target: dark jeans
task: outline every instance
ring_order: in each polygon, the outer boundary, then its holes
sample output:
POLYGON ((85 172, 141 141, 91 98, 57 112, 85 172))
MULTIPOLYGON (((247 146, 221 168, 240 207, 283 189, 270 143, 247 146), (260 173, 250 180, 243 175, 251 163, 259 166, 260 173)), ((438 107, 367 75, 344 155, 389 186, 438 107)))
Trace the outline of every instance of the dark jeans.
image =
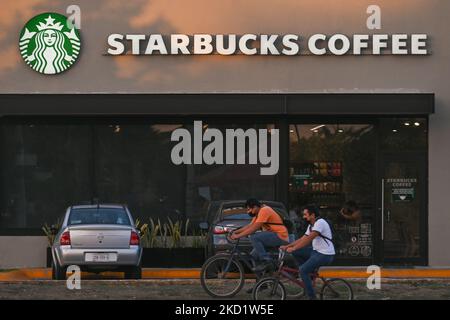
POLYGON ((311 246, 297 250, 292 253, 298 262, 300 266, 300 275, 305 285, 306 292, 309 298, 315 298, 315 293, 310 274, 319 269, 321 266, 325 266, 331 264, 334 258, 334 255, 325 255, 313 250, 311 246))
POLYGON ((287 244, 287 242, 279 238, 277 234, 273 232, 264 231, 262 232, 258 232, 250 236, 250 238, 253 248, 251 255, 257 260, 263 261, 264 260, 269 261, 273 260, 269 254, 266 250, 266 248, 271 247, 278 247, 287 244))

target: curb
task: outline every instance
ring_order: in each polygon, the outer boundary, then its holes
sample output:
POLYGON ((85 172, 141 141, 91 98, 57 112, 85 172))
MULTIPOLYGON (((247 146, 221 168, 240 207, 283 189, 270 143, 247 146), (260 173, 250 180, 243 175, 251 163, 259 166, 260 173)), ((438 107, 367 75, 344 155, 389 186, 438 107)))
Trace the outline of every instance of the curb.
MULTIPOLYGON (((35 280, 50 280, 52 276, 51 268, 26 268, 22 269, 18 269, 9 271, 0 272, 0 281, 12 281, 35 280)), ((165 269, 142 269, 142 279, 199 279, 200 275, 200 269, 165 269)), ((82 277, 88 279, 110 278, 119 279, 123 279, 123 274, 119 272, 102 272, 100 276, 90 273, 82 272, 82 277)))
MULTIPOLYGON (((441 278, 450 278, 450 269, 430 269, 423 268, 419 269, 381 269, 381 278, 408 279, 441 278)), ((200 275, 200 268, 186 269, 159 269, 150 268, 142 270, 142 279, 199 279, 200 275)), ((0 281, 12 281, 35 280, 47 280, 51 279, 51 269, 47 268, 27 268, 8 271, 0 272, 0 281)), ((366 268, 324 268, 319 274, 326 278, 368 278, 371 274, 367 273, 366 268)), ((104 277, 118 279, 123 279, 122 273, 116 272, 105 272, 101 274, 100 278, 104 277)), ((82 272, 83 278, 92 279, 98 279, 99 276, 82 272)))

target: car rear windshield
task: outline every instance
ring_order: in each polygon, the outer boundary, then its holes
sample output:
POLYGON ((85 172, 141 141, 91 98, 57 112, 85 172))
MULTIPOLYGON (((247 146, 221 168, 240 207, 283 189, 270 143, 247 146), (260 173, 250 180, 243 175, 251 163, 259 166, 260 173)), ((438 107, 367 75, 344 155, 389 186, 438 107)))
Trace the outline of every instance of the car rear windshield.
POLYGON ((68 225, 95 224, 108 224, 127 225, 131 224, 129 217, 127 213, 124 209, 116 208, 81 208, 77 209, 72 209, 69 218, 68 225))
MULTIPOLYGON (((223 220, 249 220, 253 219, 247 214, 247 212, 246 208, 242 207, 232 207, 234 208, 229 208, 223 209, 223 220)), ((272 207, 276 212, 284 217, 286 217, 286 213, 281 209, 276 207, 272 207)))
POLYGON ((223 220, 251 220, 251 218, 247 213, 246 208, 242 207, 235 207, 233 208, 229 208, 223 209, 223 220))

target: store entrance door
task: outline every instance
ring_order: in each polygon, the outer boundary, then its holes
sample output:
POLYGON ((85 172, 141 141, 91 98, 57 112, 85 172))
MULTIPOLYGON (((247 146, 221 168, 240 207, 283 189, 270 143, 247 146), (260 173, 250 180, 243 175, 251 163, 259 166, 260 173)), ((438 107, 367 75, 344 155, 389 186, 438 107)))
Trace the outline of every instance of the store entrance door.
POLYGON ((409 154, 400 156, 384 156, 382 160, 381 203, 380 212, 382 249, 381 247, 382 260, 384 264, 416 265, 427 265, 427 190, 426 157, 418 154, 409 154))

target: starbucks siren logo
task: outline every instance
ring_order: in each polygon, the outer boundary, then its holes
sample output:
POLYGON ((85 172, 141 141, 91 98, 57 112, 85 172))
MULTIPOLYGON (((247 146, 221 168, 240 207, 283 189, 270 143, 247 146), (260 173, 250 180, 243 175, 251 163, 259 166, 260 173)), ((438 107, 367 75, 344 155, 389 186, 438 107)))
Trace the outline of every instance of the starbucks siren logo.
POLYGON ((69 69, 77 59, 80 52, 80 36, 79 31, 72 25, 68 27, 67 19, 65 16, 55 13, 43 13, 29 20, 22 30, 20 35, 19 46, 20 52, 25 62, 32 68, 38 72, 45 74, 57 74, 69 69))

